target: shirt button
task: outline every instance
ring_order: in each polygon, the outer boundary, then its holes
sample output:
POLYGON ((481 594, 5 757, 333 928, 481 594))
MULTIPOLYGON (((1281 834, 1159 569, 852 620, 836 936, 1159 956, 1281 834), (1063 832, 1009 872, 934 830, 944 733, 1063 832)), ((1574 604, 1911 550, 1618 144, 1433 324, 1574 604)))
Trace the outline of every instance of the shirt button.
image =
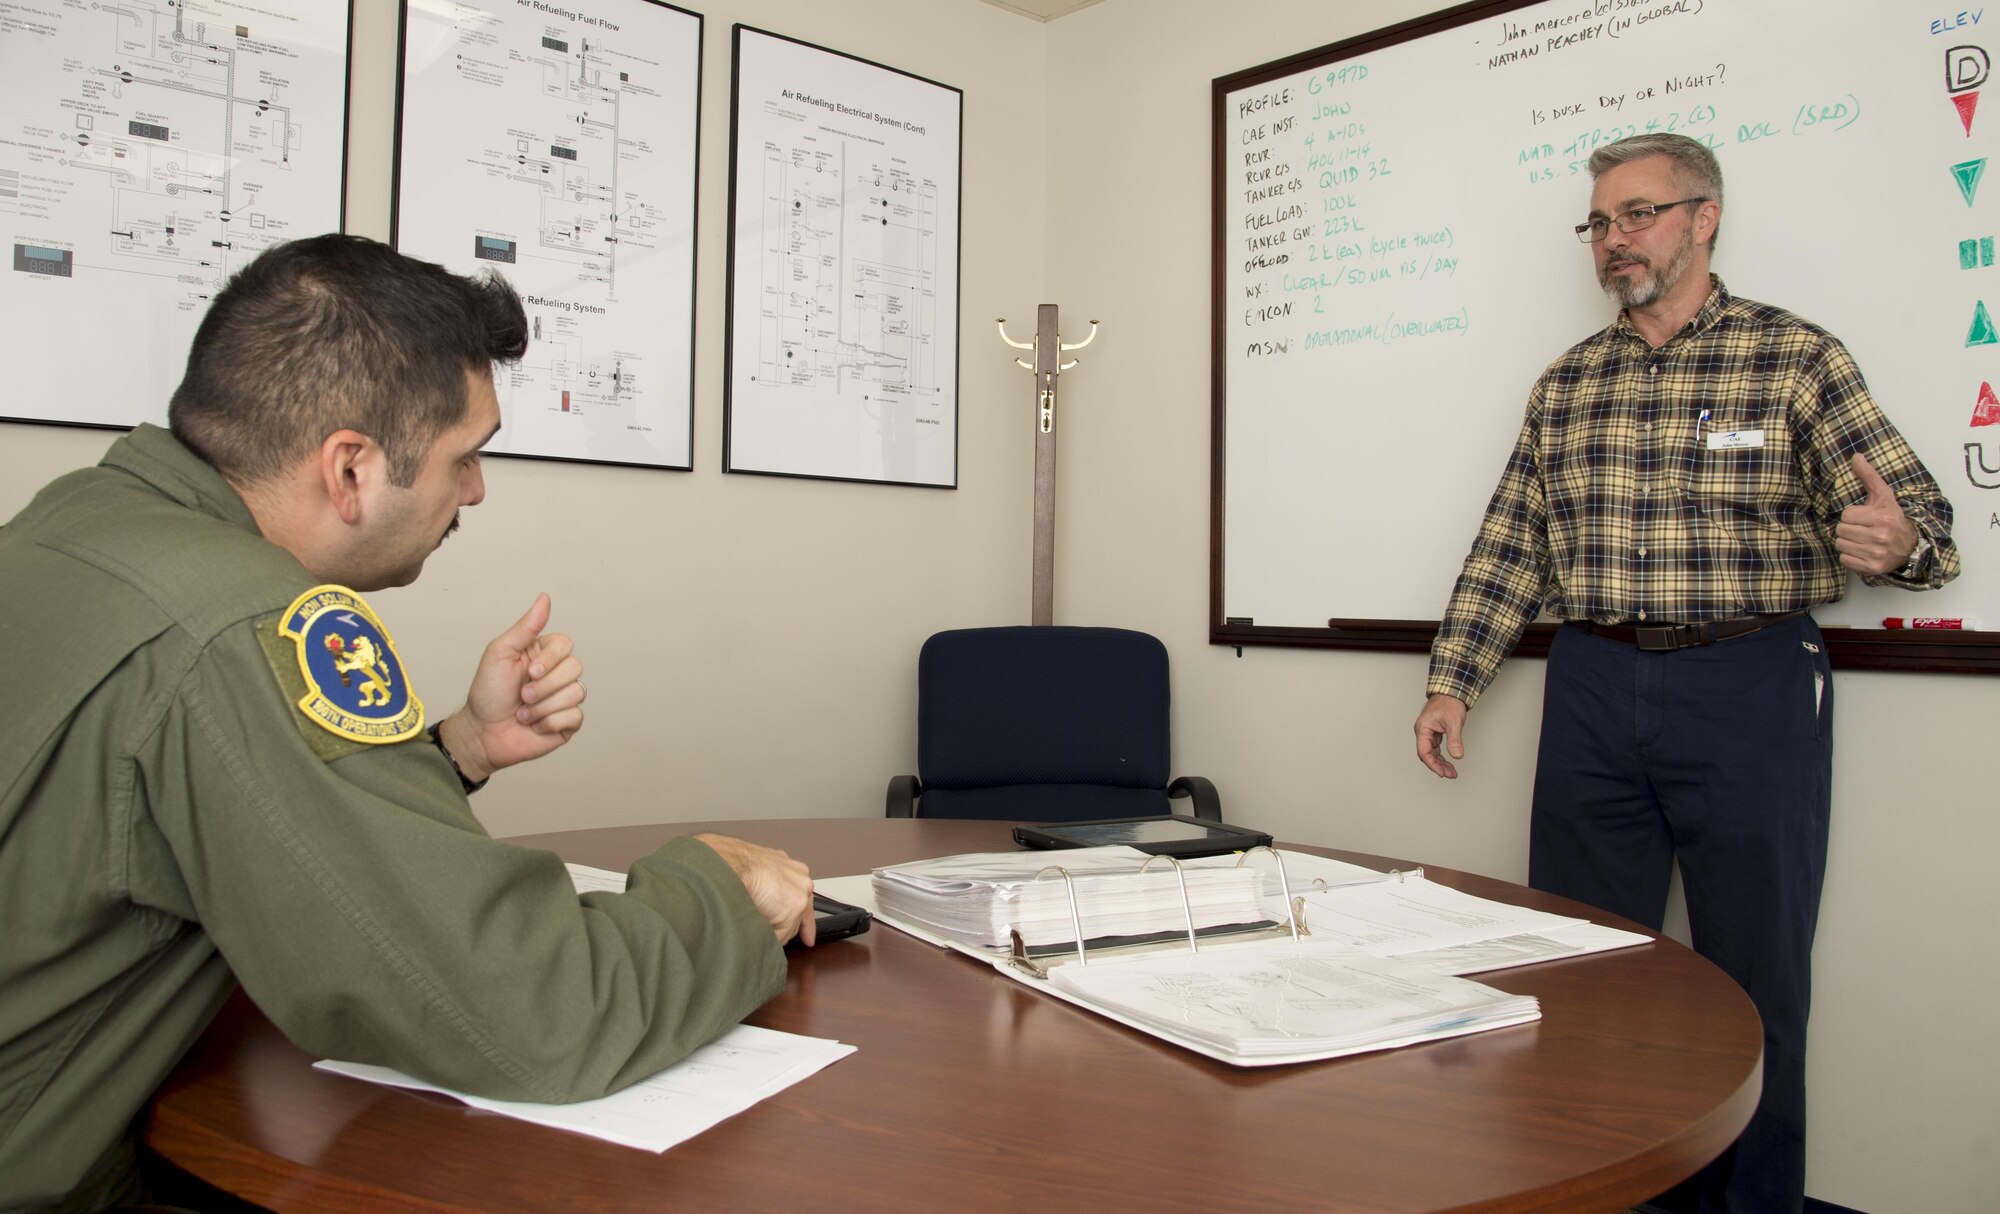
POLYGON ((1655 365, 1649 369, 1649 374, 1656 375, 1659 373, 1659 367, 1655 365))
POLYGON ((1649 432, 1652 428, 1651 423, 1645 423, 1640 426, 1641 432, 1649 432))
POLYGON ((1637 555, 1642 558, 1648 555, 1648 549, 1642 546, 1637 549, 1637 555))
POLYGON ((1635 619, 1642 621, 1647 620, 1647 613, 1643 610, 1641 610, 1636 613, 1635 619))

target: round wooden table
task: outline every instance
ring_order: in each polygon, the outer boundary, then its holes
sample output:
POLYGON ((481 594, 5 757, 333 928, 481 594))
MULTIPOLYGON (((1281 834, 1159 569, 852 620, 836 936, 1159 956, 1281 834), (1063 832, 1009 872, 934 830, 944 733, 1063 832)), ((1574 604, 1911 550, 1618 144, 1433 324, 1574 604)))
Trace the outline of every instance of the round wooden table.
MULTIPOLYGON (((1748 999, 1716 968, 1674 941, 1489 974, 1479 980, 1541 999, 1540 1022, 1400 1050, 1276 1068, 1239 1069, 1209 1060, 1029 990, 980 964, 878 925, 862 936, 791 954, 789 986, 748 1022, 854 1044, 858 1053, 665 1154, 653 1155, 472 1110, 446 1097, 391 1089, 320 1072, 238 994, 155 1098, 144 1136, 148 1147, 212 1184, 278 1211, 906 1210, 1055 1210, 1614 1211, 1663 1190, 1719 1153, 1744 1127, 1759 1098, 1762 1030, 1748 999)), ((825 877, 962 851, 1013 850, 1007 824, 912 819, 690 823, 568 832, 517 839, 577 862, 618 869, 671 836, 711 829, 787 850, 825 877)), ((1506 882, 1431 867, 1429 877, 1475 894, 1632 928, 1630 924, 1506 882)), ((1411 867, 1393 859, 1304 847, 1375 868, 1411 867)))

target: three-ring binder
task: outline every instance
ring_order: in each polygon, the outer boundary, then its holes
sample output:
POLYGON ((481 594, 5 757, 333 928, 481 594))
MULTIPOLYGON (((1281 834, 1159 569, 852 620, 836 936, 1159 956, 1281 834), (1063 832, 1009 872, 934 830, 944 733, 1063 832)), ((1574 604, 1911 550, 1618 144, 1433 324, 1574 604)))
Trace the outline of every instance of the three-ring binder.
POLYGON ((1432 1041, 1531 1022, 1541 1015, 1537 1000, 1466 980, 1465 974, 1645 944, 1649 937, 1485 899, 1427 881, 1422 867, 1385 871, 1257 845, 1236 856, 1188 859, 1107 848, 1054 856, 974 854, 879 870, 871 878, 884 922, 992 965, 1010 980, 1132 1029, 1233 1066, 1278 1066, 1432 1041), (1269 850, 1275 882, 1256 853, 1269 850))

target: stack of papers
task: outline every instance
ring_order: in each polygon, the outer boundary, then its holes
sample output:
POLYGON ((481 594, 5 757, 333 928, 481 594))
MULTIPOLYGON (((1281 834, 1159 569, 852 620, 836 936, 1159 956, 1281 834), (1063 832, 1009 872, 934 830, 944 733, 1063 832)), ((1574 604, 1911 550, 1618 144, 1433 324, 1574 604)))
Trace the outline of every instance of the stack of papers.
POLYGON ((1016 930, 1029 947, 1074 943, 1079 921, 1084 940, 1187 932, 1190 909, 1196 931, 1270 921, 1262 903, 1266 877, 1261 870, 1233 863, 1215 866, 1184 865, 1179 872, 1163 859, 1140 871, 1152 857, 1133 848, 1118 846, 1042 852, 975 853, 878 869, 872 876, 877 909, 954 942, 984 948, 1005 948, 1016 930), (1055 866, 1070 874, 1066 882, 1055 866), (1076 917, 1072 919, 1072 887, 1076 917))
POLYGON ((1331 1057, 1457 1036, 1539 1019, 1540 1009, 1534 996, 1514 995, 1402 961, 1373 957, 1336 943, 1290 942, 1243 947, 1213 946, 1192 954, 1157 955, 1107 964, 1064 965, 1049 973, 1054 989, 1115 1019, 1218 1058, 1244 1065, 1331 1057))

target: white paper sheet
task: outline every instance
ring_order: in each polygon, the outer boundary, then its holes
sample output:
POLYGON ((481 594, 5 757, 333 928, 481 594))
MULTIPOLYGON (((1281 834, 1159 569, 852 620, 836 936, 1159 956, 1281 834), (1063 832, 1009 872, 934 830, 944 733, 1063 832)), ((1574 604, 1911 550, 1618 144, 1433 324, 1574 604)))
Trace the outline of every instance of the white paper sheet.
POLYGON ((1058 967, 1049 979, 1056 988, 1174 1042, 1205 1045, 1228 1061, 1253 1065, 1253 1060, 1302 1061, 1438 1039, 1526 1022, 1540 1017, 1536 998, 1511 994, 1399 960, 1374 957, 1332 942, 1308 942, 1231 947, 1058 967))
POLYGON ((472 1096, 419 1080, 387 1067, 328 1060, 315 1063, 316 1068, 380 1084, 446 1094, 476 1108, 657 1153, 686 1140, 854 1052, 855 1046, 740 1024, 667 1069, 605 1098, 563 1105, 502 1101, 472 1096))
POLYGON ((597 891, 621 893, 626 889, 627 875, 623 872, 601 869, 575 863, 567 863, 567 868, 578 893, 597 891))
POLYGON ((1598 924, 1582 923, 1538 932, 1524 933, 1482 941, 1403 953, 1397 958, 1444 974, 1461 975, 1489 972, 1542 962, 1637 946, 1651 943, 1651 937, 1598 924))
POLYGON ((1544 932, 1586 922, 1579 918, 1561 916, 1477 897, 1419 877, 1341 888, 1328 894, 1304 894, 1308 925, 1314 938, 1334 940, 1379 957, 1473 943, 1530 932, 1544 932))

